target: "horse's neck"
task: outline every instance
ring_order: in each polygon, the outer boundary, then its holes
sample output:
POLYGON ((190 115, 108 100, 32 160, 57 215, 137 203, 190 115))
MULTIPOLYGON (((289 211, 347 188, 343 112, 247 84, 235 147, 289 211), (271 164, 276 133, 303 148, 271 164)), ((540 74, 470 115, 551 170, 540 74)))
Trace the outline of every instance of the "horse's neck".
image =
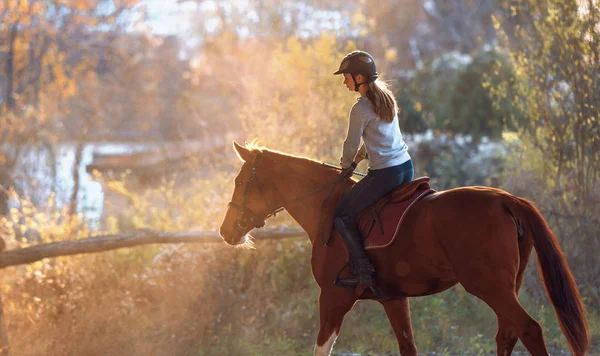
POLYGON ((320 230, 320 226, 322 222, 322 219, 331 219, 333 214, 333 210, 322 209, 322 203, 324 200, 327 192, 321 192, 303 200, 285 207, 288 212, 307 234, 312 243, 319 238, 320 230))
POLYGON ((332 188, 326 183, 334 181, 335 176, 325 169, 323 175, 318 172, 319 167, 315 167, 315 171, 298 174, 287 175, 284 179, 279 179, 277 188, 284 196, 288 203, 283 206, 287 211, 302 228, 306 232, 313 243, 320 232, 320 226, 323 218, 331 218, 333 211, 332 205, 327 203, 328 207, 323 207, 323 203, 332 188), (308 176, 316 177, 323 176, 323 180, 310 180, 306 178, 308 176), (298 189, 290 189, 290 187, 298 187, 298 189), (314 191, 322 187, 319 191, 315 192, 314 191), (303 198, 304 194, 309 196, 303 198))

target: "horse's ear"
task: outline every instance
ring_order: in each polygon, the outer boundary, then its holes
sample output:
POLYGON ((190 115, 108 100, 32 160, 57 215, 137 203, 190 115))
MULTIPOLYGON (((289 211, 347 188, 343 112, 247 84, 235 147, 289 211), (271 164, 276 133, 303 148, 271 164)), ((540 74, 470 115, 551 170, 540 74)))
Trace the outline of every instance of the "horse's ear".
POLYGON ((240 159, 241 160, 245 162, 249 159, 251 155, 249 150, 243 146, 242 146, 235 141, 233 141, 233 146, 237 154, 237 155, 240 159))

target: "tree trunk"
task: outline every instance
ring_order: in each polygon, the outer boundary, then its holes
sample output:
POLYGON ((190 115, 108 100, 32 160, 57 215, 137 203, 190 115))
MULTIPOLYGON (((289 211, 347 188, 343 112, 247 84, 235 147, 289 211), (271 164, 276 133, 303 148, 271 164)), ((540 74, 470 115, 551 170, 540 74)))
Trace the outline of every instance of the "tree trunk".
MULTIPOLYGON (((162 232, 144 229, 127 233, 92 237, 76 240, 70 240, 37 245, 25 248, 0 252, 0 269, 10 266, 32 263, 45 258, 107 251, 120 248, 125 248, 148 244, 167 243, 223 243, 222 239, 217 232, 162 232)), ((305 232, 299 229, 274 230, 258 231, 252 235, 258 240, 306 236, 305 232)))
POLYGON ((9 213, 9 201, 10 197, 9 195, 9 191, 13 184, 12 172, 14 167, 10 161, 5 164, 0 163, 0 217, 5 216, 9 213))
POLYGON ((74 184, 70 200, 70 214, 77 214, 78 201, 77 198, 79 190, 80 182, 80 176, 79 171, 81 163, 82 158, 82 154, 84 146, 81 144, 77 144, 75 148, 75 156, 73 169, 72 173, 74 184))
POLYGON ((8 333, 7 334, 6 322, 4 317, 3 306, 1 295, 0 296, 0 356, 9 356, 10 352, 8 333))
MULTIPOLYGON (((7 60, 5 68, 6 86, 6 90, 4 102, 6 103, 6 111, 14 113, 15 109, 14 88, 14 59, 15 43, 17 35, 18 23, 14 23, 11 27, 8 47, 7 60)), ((11 164, 8 162, 0 163, 0 216, 5 216, 8 212, 9 189, 12 185, 11 169, 10 168, 11 164)), ((5 132, 2 136, 4 137, 9 134, 5 132)), ((0 142, 1 145, 6 142, 0 142)), ((4 160, 8 160, 7 156, 4 160)))
POLYGON ((15 44, 17 35, 18 27, 18 23, 16 23, 11 26, 11 30, 9 42, 9 47, 8 51, 6 67, 5 72, 7 82, 7 86, 5 98, 5 102, 7 106, 7 110, 14 113, 15 109, 14 86, 14 74, 15 44))

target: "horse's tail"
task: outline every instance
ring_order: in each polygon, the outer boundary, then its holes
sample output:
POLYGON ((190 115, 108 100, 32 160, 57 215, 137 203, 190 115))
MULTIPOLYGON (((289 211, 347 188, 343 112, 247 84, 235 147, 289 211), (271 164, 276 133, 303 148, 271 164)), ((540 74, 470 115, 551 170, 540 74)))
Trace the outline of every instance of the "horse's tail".
POLYGON ((536 207, 529 200, 513 197, 507 207, 511 213, 515 213, 516 223, 524 228, 525 237, 531 238, 536 251, 539 270, 542 276, 545 289, 553 305, 561 328, 567 339, 573 355, 579 356, 587 354, 588 344, 588 326, 584 306, 581 300, 579 292, 573 276, 570 271, 563 253, 554 234, 550 229, 546 221, 536 207))

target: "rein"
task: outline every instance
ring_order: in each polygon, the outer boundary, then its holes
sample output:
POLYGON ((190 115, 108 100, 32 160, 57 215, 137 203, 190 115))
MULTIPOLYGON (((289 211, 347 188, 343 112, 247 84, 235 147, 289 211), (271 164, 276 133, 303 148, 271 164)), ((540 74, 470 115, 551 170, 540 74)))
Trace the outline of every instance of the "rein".
MULTIPOLYGON (((279 204, 277 208, 273 209, 266 213, 255 213, 246 207, 248 196, 252 183, 255 183, 264 202, 267 209, 270 205, 266 198, 265 194, 256 174, 256 167, 263 154, 259 152, 252 163, 252 167, 251 174, 246 186, 242 200, 242 204, 238 205, 232 201, 228 202, 228 206, 234 208, 240 212, 239 216, 235 223, 236 228, 240 230, 246 230, 249 226, 250 222, 254 228, 260 228, 264 226, 267 219, 284 210, 283 206, 296 203, 313 195, 328 187, 332 187, 329 192, 323 203, 323 205, 328 201, 333 191, 333 187, 339 183, 345 181, 347 178, 341 175, 330 181, 321 185, 309 192, 292 199, 279 204)), ((322 232, 321 230, 321 242, 326 246, 330 241, 323 241, 322 232)), ((323 163, 323 165, 334 168, 338 167, 323 163)), ((362 175, 357 172, 356 175, 362 175)))
MULTIPOLYGON (((337 166, 326 163, 323 163, 321 164, 327 167, 336 169, 341 171, 343 169, 337 166)), ((359 172, 354 172, 353 170, 352 174, 355 175, 357 175, 365 178, 366 174, 359 172)))

